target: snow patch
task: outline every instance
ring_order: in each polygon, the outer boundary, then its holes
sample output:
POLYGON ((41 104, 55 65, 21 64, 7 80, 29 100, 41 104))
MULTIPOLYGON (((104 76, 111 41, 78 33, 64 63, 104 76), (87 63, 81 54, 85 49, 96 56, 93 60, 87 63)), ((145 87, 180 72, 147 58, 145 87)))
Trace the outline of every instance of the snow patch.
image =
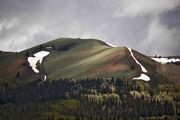
POLYGON ((105 41, 106 44, 112 47, 116 47, 116 46, 110 43, 106 42, 105 41))
POLYGON ((176 58, 169 58, 171 59, 165 58, 151 58, 154 60, 162 64, 164 64, 174 62, 180 62, 180 59, 176 58))
POLYGON ((35 57, 28 57, 28 61, 30 65, 32 68, 32 69, 35 73, 39 73, 39 70, 38 70, 36 65, 39 60, 40 65, 42 62, 43 58, 49 54, 51 52, 45 51, 41 51, 34 54, 35 57))
POLYGON ((44 75, 44 83, 46 81, 47 77, 48 76, 44 75))
MULTIPOLYGON (((132 57, 136 62, 136 63, 140 65, 142 72, 147 73, 147 69, 146 71, 145 67, 143 67, 135 57, 132 52, 132 50, 133 49, 129 48, 128 49, 132 57)), ((145 74, 141 73, 141 75, 139 77, 135 78, 132 79, 134 80, 139 80, 150 81, 150 77, 145 74)))
POLYGON ((145 74, 141 74, 139 77, 135 78, 132 79, 134 80, 139 80, 150 81, 150 77, 145 74))
POLYGON ((127 49, 130 51, 131 55, 136 62, 136 63, 140 65, 142 72, 147 73, 147 69, 146 71, 145 67, 142 66, 139 62, 138 60, 137 62, 137 60, 134 56, 132 52, 132 49, 130 48, 127 49))
POLYGON ((51 49, 52 47, 51 46, 47 46, 46 49, 51 49))

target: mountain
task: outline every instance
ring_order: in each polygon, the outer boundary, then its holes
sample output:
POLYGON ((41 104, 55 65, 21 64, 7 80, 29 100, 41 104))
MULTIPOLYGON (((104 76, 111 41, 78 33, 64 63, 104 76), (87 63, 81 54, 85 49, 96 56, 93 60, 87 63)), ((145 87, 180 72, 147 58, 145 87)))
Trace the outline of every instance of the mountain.
POLYGON ((173 63, 162 64, 156 61, 169 60, 171 59, 161 58, 157 59, 152 58, 130 48, 124 47, 117 47, 108 43, 96 39, 64 38, 60 38, 28 49, 20 52, 0 52, 0 120, 12 120, 16 119, 21 120, 119 120, 140 119, 145 120, 149 119, 154 120, 158 119, 171 120, 176 120, 180 119, 180 66, 173 63))
MULTIPOLYGON (((113 77, 118 78, 118 77, 127 79, 131 79, 139 77, 143 72, 140 67, 143 66, 147 71, 146 75, 150 78, 149 82, 153 84, 173 82, 179 82, 180 74, 176 71, 180 71, 180 67, 172 64, 167 64, 163 65, 153 60, 149 57, 132 49, 132 53, 128 48, 124 47, 115 47, 108 44, 99 40, 93 39, 84 39, 76 38, 78 39, 68 38, 60 38, 34 47, 17 53, 12 53, 0 52, 0 84, 22 84, 27 83, 38 80, 53 80, 61 78, 102 78, 109 78, 113 77), (44 55, 41 65, 37 60, 37 69, 39 69, 39 74, 33 71, 28 60, 29 56, 33 58, 36 53, 41 51, 45 51, 50 53, 45 57, 44 55)), ((138 79, 142 81, 142 78, 138 79)))

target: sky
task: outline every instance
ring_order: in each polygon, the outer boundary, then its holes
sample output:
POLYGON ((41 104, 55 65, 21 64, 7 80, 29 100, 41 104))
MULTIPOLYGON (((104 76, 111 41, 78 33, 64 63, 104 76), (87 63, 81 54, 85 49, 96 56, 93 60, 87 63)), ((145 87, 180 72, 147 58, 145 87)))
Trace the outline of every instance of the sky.
POLYGON ((96 38, 115 45, 118 46, 123 46, 130 47, 147 55, 180 55, 180 0, 0 0, 0 50, 5 51, 21 51, 36 45, 58 38, 62 37, 85 38, 96 38))

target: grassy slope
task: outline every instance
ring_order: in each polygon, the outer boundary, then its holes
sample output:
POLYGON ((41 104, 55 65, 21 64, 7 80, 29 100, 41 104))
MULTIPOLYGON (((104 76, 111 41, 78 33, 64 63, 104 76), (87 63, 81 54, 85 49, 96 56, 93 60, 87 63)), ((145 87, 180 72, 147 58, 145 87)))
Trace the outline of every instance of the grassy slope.
POLYGON ((48 78, 53 79, 61 77, 63 78, 80 77, 111 77, 113 76, 118 77, 122 76, 122 73, 129 75, 130 71, 129 60, 132 65, 134 61, 131 60, 130 56, 127 56, 127 52, 126 48, 115 48, 111 47, 100 41, 88 39, 84 40, 79 39, 79 40, 70 39, 66 40, 57 40, 46 44, 44 45, 51 46, 56 44, 57 45, 65 45, 74 42, 78 44, 76 45, 69 50, 65 51, 51 51, 51 53, 46 59, 43 65, 48 75, 48 78))
POLYGON ((26 57, 22 54, 18 53, 14 53, 14 54, 8 56, 7 58, 3 59, 0 60, 0 83, 1 85, 5 85, 7 84, 11 86, 14 86, 29 82, 34 80, 40 78, 40 75, 36 74, 33 72, 28 64, 26 57), (16 76, 18 72, 20 73, 19 77, 16 77, 16 76))
POLYGON ((144 67, 148 69, 148 74, 151 78, 150 84, 153 86, 157 86, 158 84, 171 83, 173 83, 171 82, 178 84, 176 83, 180 83, 180 67, 176 65, 172 64, 161 64, 140 53, 136 51, 134 51, 134 54, 138 60, 138 61, 144 65, 144 67))
POLYGON ((4 52, 0 51, 0 60, 4 59, 13 54, 15 53, 13 52, 4 52))
MULTIPOLYGON (((42 79, 45 72, 49 79, 68 78, 73 78, 102 77, 120 77, 124 76, 129 79, 130 79, 136 76, 137 78, 141 74, 139 65, 135 63, 130 54, 127 48, 121 47, 114 48, 108 45, 101 41, 93 39, 79 39, 65 38, 62 38, 46 43, 41 46, 36 46, 21 52, 8 55, 6 58, 0 59, 0 84, 5 83, 9 81, 17 83, 24 83, 35 80, 42 79), (26 54, 29 52, 29 56, 33 56, 33 54, 41 50, 45 50, 51 53, 43 60, 43 64, 44 65, 40 66, 41 70, 40 74, 34 73, 28 63, 26 54), (15 77, 18 71, 20 72, 20 76, 17 78, 15 77), (50 45, 53 49, 47 49, 50 45)), ((133 50, 134 57, 135 56, 149 72, 147 74, 152 78, 153 83, 161 83, 165 81, 169 76, 165 74, 169 66, 162 66, 153 60, 146 56, 133 50), (164 71, 160 70, 163 68, 164 71)), ((176 77, 170 77, 173 81, 174 78, 177 82, 180 77, 177 72, 172 72, 174 71, 178 71, 180 68, 170 65, 173 70, 170 74, 176 77)), ((5 56, 3 55, 0 54, 0 56, 5 56)))

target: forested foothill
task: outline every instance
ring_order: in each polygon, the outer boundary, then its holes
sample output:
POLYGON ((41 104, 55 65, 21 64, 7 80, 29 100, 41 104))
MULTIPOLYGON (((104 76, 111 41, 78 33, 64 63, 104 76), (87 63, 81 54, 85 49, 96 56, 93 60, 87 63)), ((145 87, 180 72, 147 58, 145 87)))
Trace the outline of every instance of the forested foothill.
POLYGON ((46 82, 38 81, 27 84, 19 87, 13 88, 1 89, 0 98, 0 119, 13 120, 15 119, 22 120, 26 119, 29 120, 71 120, 123 120, 127 119, 132 120, 147 119, 174 120, 178 120, 180 115, 180 100, 179 91, 178 85, 174 84, 161 84, 153 87, 148 82, 127 80, 126 78, 115 78, 97 78, 75 79, 65 79, 47 80, 46 82))

